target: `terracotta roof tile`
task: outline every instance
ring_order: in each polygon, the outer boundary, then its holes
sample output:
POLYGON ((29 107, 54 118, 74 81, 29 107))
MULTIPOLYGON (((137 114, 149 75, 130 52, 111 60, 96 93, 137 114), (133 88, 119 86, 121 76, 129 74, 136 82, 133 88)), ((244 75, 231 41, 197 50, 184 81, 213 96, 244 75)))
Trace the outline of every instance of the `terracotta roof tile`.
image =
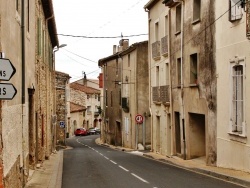
POLYGON ((79 112, 85 110, 86 108, 87 107, 83 106, 70 102, 70 110, 71 114, 73 112, 79 112))
POLYGON ((88 94, 100 94, 100 90, 99 90, 89 87, 86 86, 78 83, 71 83, 70 86, 70 88, 84 92, 88 94))

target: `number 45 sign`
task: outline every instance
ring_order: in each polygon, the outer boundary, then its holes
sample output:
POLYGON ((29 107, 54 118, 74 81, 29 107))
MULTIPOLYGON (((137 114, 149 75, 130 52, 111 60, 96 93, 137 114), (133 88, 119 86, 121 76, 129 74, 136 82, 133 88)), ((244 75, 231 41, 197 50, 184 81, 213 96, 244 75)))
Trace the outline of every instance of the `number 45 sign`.
POLYGON ((135 119, 136 123, 140 124, 143 123, 143 116, 139 114, 138 113, 135 117, 135 119))

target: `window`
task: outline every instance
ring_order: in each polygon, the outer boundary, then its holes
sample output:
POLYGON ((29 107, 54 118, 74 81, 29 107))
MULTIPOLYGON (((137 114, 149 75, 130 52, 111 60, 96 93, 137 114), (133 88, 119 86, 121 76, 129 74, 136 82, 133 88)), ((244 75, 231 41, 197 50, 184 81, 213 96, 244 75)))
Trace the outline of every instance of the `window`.
POLYGON ((100 94, 98 94, 98 101, 100 101, 100 94))
POLYGON ((118 59, 116 59, 116 76, 118 76, 118 70, 119 72, 118 65, 118 59))
POLYGON ((240 134, 242 134, 242 129, 244 118, 244 109, 243 90, 243 66, 241 65, 237 65, 233 67, 232 72, 232 132, 236 132, 240 134))
POLYGON ((234 21, 238 20, 242 18, 242 14, 241 1, 239 0, 229 0, 229 21, 234 21))
POLYGON ((155 76, 156 82, 156 86, 159 86, 159 66, 156 66, 156 78, 155 76))
POLYGON ((169 65, 170 64, 166 63, 165 73, 166 79, 165 77, 166 83, 166 85, 169 85, 169 65))
POLYGON ((42 54, 42 48, 41 50, 42 46, 42 38, 41 27, 42 29, 41 24, 41 20, 39 17, 37 20, 37 54, 40 55, 42 54))
POLYGON ((20 0, 16 0, 16 11, 19 12, 20 12, 20 0))
POLYGON ((106 89, 105 94, 105 102, 107 108, 108 105, 108 91, 106 89))
POLYGON ((128 54, 128 67, 130 67, 130 54, 128 54))
POLYGON ((27 0, 27 30, 29 33, 30 29, 30 0, 27 0))
POLYGON ((177 85, 179 85, 180 87, 181 83, 181 58, 178 58, 177 61, 177 85))
POLYGON ((198 82, 197 83, 198 75, 198 57, 197 53, 195 54, 190 55, 190 84, 197 84, 198 82))
POLYGON ((245 110, 244 106, 245 100, 244 101, 245 95, 244 91, 245 86, 244 65, 244 59, 238 60, 233 61, 231 67, 231 115, 230 124, 231 124, 230 128, 230 132, 238 135, 245 136, 245 110))
POLYGON ((193 21, 197 21, 200 20, 201 5, 201 0, 193 0, 193 21))
POLYGON ((155 41, 159 41, 159 24, 157 21, 155 24, 155 41))
POLYGON ((182 12, 181 8, 182 10, 181 4, 177 6, 176 9, 176 33, 182 32, 181 31, 181 10, 182 12))
POLYGON ((89 93, 88 95, 87 93, 87 99, 91 98, 90 97, 89 93))
POLYGON ((168 19, 168 15, 166 15, 165 18, 165 36, 169 35, 168 34, 168 22, 169 24, 168 19))
POLYGON ((113 104, 113 92, 111 90, 110 95, 110 105, 112 108, 113 104))

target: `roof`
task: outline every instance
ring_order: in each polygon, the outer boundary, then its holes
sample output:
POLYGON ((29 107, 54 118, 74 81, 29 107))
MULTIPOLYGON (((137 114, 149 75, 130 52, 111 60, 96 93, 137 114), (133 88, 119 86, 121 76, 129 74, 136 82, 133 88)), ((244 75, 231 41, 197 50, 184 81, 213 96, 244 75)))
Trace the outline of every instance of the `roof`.
POLYGON ((87 94, 99 94, 101 93, 100 90, 99 90, 89 87, 86 86, 78 83, 71 83, 70 86, 70 88, 84 92, 87 94))
POLYGON ((131 52, 136 49, 138 45, 140 45, 144 43, 148 43, 148 41, 141 41, 143 42, 138 42, 131 45, 127 48, 124 50, 120 52, 118 52, 110 56, 106 57, 102 59, 99 59, 98 64, 100 66, 101 66, 107 62, 118 58, 131 52))
POLYGON ((56 46, 59 46, 59 43, 57 35, 56 23, 55 21, 53 5, 52 0, 42 0, 42 4, 44 12, 45 19, 47 19, 49 32, 50 37, 53 48, 56 46))
POLYGON ((148 9, 148 10, 152 8, 159 0, 150 0, 144 7, 144 9, 148 9))
POLYGON ((87 107, 83 106, 70 102, 70 110, 71 114, 73 112, 80 112, 85 110, 86 108, 87 107))
POLYGON ((179 3, 180 2, 176 2, 173 0, 163 0, 163 2, 161 3, 165 4, 165 6, 171 7, 179 3))

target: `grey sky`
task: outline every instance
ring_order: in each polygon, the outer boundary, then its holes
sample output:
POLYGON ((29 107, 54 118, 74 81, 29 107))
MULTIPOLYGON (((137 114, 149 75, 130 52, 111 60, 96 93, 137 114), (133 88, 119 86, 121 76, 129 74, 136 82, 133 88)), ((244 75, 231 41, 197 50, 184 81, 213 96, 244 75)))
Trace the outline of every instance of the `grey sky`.
MULTIPOLYGON (((100 37, 107 37, 120 36, 121 33, 125 36, 141 34, 148 34, 148 17, 147 12, 144 11, 143 7, 149 0, 108 0, 104 1, 98 0, 94 1, 74 0, 53 0, 55 17, 57 26, 57 33, 61 34, 77 36, 100 37)), ((82 70, 86 72, 88 78, 92 78, 96 79, 100 71, 97 63, 99 59, 112 55, 113 45, 118 45, 120 38, 112 39, 85 38, 69 37, 58 35, 59 43, 68 45, 56 52, 56 70, 67 73, 72 77, 71 82, 81 78, 82 74, 82 70)), ((137 42, 148 40, 148 35, 141 35, 143 36, 129 38, 130 45, 137 42)))

